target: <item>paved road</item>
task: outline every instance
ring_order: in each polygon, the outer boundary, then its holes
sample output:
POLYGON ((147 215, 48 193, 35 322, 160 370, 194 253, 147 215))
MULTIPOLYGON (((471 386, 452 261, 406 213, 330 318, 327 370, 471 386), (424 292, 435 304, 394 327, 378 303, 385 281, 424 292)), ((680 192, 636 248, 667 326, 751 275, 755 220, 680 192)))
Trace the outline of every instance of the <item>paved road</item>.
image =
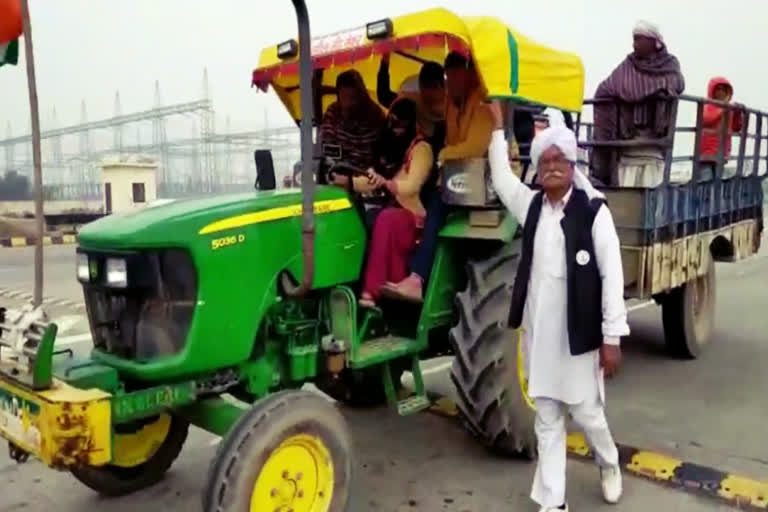
MULTIPOLYGON (((78 301, 82 301, 82 291, 75 277, 75 245, 56 245, 44 248, 44 296, 78 301)), ((34 280, 34 247, 24 247, 22 248, 2 248, 0 254, 0 288, 28 290, 31 294, 34 280)))
MULTIPOLYGON (((624 343, 625 365, 622 373, 608 387, 609 417, 618 441, 768 481, 768 446, 764 437, 768 414, 764 393, 768 386, 768 313, 768 254, 764 253, 738 265, 718 265, 718 306, 715 344, 697 361, 672 360, 663 351, 659 309, 653 306, 631 313, 632 336, 624 343)), ((494 458, 475 445, 454 422, 429 413, 402 419, 385 409, 358 411, 344 409, 356 444, 357 477, 351 510, 355 512, 454 511, 536 511, 527 498, 533 465, 494 458)), ((44 512, 52 508, 60 512, 108 508, 115 512, 142 510, 190 511, 199 509, 199 494, 209 462, 215 451, 215 438, 195 430, 176 466, 162 484, 126 499, 103 500, 75 482, 69 475, 46 471, 37 462, 18 467, 0 455, 0 488, 15 490, 11 493, 0 493, 0 511, 44 512)), ((569 498, 573 510, 670 511, 730 511, 730 507, 630 477, 625 481, 625 499, 620 508, 601 506, 595 468, 585 462, 569 462, 569 498)), ((48 250, 49 268, 47 286, 52 293, 79 299, 74 277, 73 248, 56 248, 48 250)), ((25 249, 0 249, 0 288, 10 280, 18 286, 30 286, 31 270, 25 283, 21 276, 32 253, 25 249), (20 272, 3 272, 12 267, 20 272)), ((445 385, 444 376, 436 375, 438 387, 445 385)))

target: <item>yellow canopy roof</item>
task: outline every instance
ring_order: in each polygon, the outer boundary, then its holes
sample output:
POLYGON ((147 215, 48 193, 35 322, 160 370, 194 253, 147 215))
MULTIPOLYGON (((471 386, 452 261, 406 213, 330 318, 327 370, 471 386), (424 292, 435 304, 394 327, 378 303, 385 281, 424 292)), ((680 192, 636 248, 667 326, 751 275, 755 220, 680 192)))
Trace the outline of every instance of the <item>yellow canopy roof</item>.
MULTIPOLYGON (((584 83, 584 71, 581 59, 577 55, 552 49, 537 43, 493 17, 460 17, 445 9, 438 8, 393 18, 393 36, 385 40, 368 40, 364 26, 312 40, 313 67, 324 69, 322 85, 332 87, 338 74, 352 67, 360 72, 372 97, 376 98, 376 83, 381 54, 397 50, 420 59, 441 62, 450 51, 457 50, 471 54, 489 98, 506 98, 573 111, 581 111, 584 83)), ((262 50, 258 67, 253 73, 253 83, 262 87, 271 84, 293 117, 300 118, 297 58, 282 61, 277 55, 277 44, 262 50)), ((421 65, 419 61, 394 53, 391 58, 390 71, 391 85, 396 91, 409 79, 417 75, 421 65)), ((323 111, 335 99, 326 95, 323 99, 323 111)))

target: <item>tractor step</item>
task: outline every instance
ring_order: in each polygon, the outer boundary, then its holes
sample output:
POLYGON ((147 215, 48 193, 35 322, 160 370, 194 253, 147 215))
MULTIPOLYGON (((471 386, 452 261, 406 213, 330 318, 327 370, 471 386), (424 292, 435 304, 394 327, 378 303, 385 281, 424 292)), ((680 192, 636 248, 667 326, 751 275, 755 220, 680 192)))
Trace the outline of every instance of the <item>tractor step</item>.
POLYGON ((350 366, 353 368, 363 368, 375 365, 418 352, 419 348, 416 340, 394 336, 385 336, 387 337, 374 338, 361 344, 357 351, 357 354, 350 359, 350 366))
POLYGON ((423 395, 414 395, 398 402, 397 407, 399 415, 406 416, 420 412, 428 408, 432 405, 429 399, 423 395))

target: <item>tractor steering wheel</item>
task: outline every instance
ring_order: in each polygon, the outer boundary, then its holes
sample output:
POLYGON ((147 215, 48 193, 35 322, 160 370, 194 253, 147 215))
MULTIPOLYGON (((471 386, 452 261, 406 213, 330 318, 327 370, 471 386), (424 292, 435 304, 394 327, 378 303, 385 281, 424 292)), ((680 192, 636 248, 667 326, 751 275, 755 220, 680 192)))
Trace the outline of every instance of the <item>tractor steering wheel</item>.
POLYGON ((367 176, 367 172, 346 162, 342 161, 338 161, 333 163, 328 171, 329 176, 333 174, 337 174, 351 178, 355 176, 367 176))

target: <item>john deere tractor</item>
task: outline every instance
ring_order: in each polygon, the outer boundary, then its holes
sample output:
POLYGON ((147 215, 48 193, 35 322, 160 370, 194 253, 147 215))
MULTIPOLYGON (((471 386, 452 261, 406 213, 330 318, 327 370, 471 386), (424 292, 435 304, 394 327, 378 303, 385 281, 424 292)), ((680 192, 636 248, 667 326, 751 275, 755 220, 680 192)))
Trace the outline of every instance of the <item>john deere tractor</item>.
POLYGON ((159 481, 182 450, 190 424, 223 437, 203 491, 204 511, 341 511, 347 504, 352 467, 350 434, 338 409, 319 393, 300 390, 308 381, 338 400, 357 406, 387 401, 403 416, 428 408, 418 360, 433 354, 455 354, 451 375, 460 396, 458 404, 468 429, 490 449, 503 453, 533 453, 532 412, 525 399, 515 334, 504 327, 519 250, 512 239, 518 226, 503 212, 490 188, 484 160, 444 163, 444 199, 455 206, 442 232, 422 305, 388 300, 373 309, 358 308, 357 297, 368 237, 356 198, 343 189, 315 183, 327 160, 318 156, 312 130, 333 97, 325 93, 340 72, 356 67, 373 88, 381 55, 392 51, 391 76, 395 89, 411 79, 426 59, 441 62, 450 50, 472 54, 487 94, 577 111, 581 104, 583 73, 579 58, 537 45, 492 18, 463 18, 439 9, 374 22, 349 32, 311 41, 305 1, 295 0, 300 37, 264 50, 252 82, 264 90, 272 87, 301 128, 301 189, 276 189, 270 153, 259 151, 257 189, 238 194, 175 201, 132 213, 111 215, 82 228, 77 252, 77 279, 82 283, 94 348, 86 361, 56 351, 56 328, 39 309, 0 310, 3 349, 0 370, 0 430, 18 461, 33 455, 55 468, 68 470, 84 484, 105 495, 127 494, 159 481), (406 369, 414 374, 415 394, 402 391, 399 378, 406 369), (552 75, 567 77, 556 90, 547 82, 552 75))

